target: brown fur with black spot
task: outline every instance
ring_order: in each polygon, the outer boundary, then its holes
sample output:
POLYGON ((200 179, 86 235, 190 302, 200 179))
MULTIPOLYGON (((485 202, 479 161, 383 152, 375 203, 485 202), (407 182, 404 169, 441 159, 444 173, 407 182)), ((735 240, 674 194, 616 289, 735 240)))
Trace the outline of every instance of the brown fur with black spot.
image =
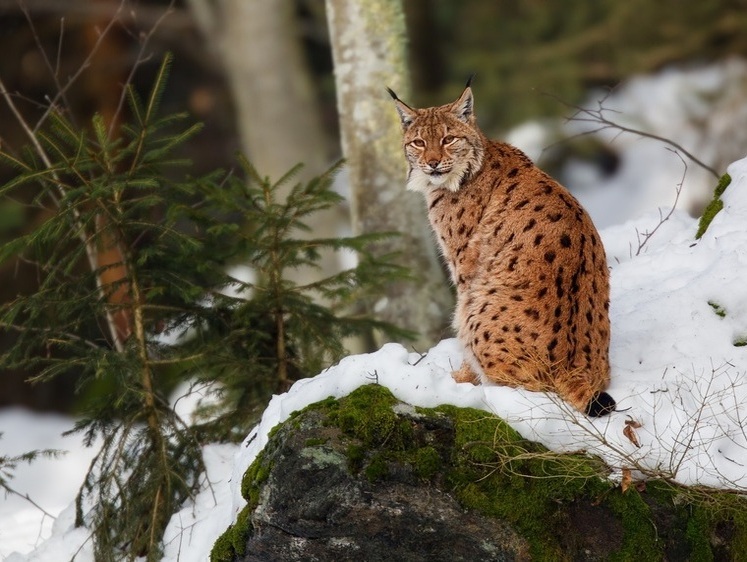
POLYGON ((455 103, 424 109, 413 109, 394 97, 404 130, 403 144, 409 167, 408 188, 425 193, 429 218, 457 289, 457 304, 453 325, 465 351, 465 363, 454 375, 457 380, 477 382, 482 378, 501 384, 537 391, 552 391, 580 410, 595 416, 614 410, 614 401, 603 391, 609 383, 609 275, 602 241, 588 214, 566 189, 534 165, 524 153, 510 145, 488 139, 476 125, 472 92, 469 86, 455 103))

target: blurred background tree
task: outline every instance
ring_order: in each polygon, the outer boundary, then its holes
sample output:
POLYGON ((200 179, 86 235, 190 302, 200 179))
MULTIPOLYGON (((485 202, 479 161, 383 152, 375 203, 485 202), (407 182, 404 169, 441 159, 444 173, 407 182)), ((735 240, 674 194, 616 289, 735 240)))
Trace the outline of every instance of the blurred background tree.
MULTIPOLYGON (((145 92, 165 51, 174 52, 172 79, 161 104, 165 112, 188 110, 206 125, 204 131, 179 150, 194 162, 194 174, 233 166, 235 152, 241 148, 262 173, 275 174, 272 158, 283 171, 302 160, 312 175, 341 156, 333 63, 324 0, 274 0, 270 3, 239 0, 0 0, 0 79, 32 127, 44 120, 50 105, 69 108, 68 118, 82 126, 98 111, 114 131, 123 110, 122 86, 128 82, 145 92)), ((740 0, 709 0, 692 4, 669 0, 653 3, 640 0, 486 2, 477 0, 404 0, 408 50, 413 105, 439 104, 458 95, 466 76, 475 71, 480 123, 487 132, 499 137, 524 120, 568 114, 568 109, 558 99, 574 105, 582 102, 591 88, 613 87, 632 76, 674 66, 705 64, 736 56, 747 57, 747 2, 740 0)), ((40 409, 70 410, 74 405, 73 374, 36 387, 25 384, 28 372, 0 373, 0 405, 21 404, 40 409)), ((37 282, 33 268, 21 262, 0 267, 0 301, 34 291, 37 282)), ((18 203, 0 205, 0 238, 17 235, 45 218, 18 203)), ((5 150, 17 149, 26 142, 25 134, 5 103, 0 103, 0 140, 5 150)), ((341 208, 321 225, 345 233, 347 209, 341 208)), ((0 169, 0 181, 7 181, 12 170, 0 169)), ((417 207, 423 203, 414 196, 407 202, 417 207)))

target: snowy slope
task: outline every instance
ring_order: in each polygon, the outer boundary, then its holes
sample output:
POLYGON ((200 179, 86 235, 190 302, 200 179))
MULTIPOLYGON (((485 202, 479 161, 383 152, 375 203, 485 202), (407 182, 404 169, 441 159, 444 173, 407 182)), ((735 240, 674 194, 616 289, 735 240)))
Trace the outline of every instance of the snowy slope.
MULTIPOLYGON (((166 534, 166 560, 205 561, 213 542, 245 504, 239 493, 240 477, 267 441, 268 431, 296 410, 329 396, 342 397, 360 386, 374 382, 387 386, 399 399, 415 405, 429 407, 446 403, 483 409, 504 418, 523 435, 560 451, 586 450, 605 459, 615 469, 629 468, 672 476, 682 483, 746 489, 747 437, 745 426, 747 395, 747 346, 733 345, 747 339, 747 175, 747 158, 729 166, 732 183, 723 195, 724 207, 701 240, 695 241, 696 221, 677 210, 639 251, 639 234, 659 224, 659 213, 602 231, 612 275, 611 319, 613 329, 611 347, 612 383, 609 392, 617 399, 620 411, 605 418, 591 420, 583 417, 551 395, 501 387, 456 384, 449 372, 460 364, 461 354, 455 340, 445 340, 422 357, 396 344, 388 344, 376 353, 348 357, 316 377, 297 382, 288 393, 273 398, 261 421, 241 446, 210 446, 205 453, 212 485, 173 518, 166 534), (638 421, 639 448, 623 434, 627 419, 638 421)), ((58 518, 52 537, 31 554, 9 556, 8 562, 63 560, 77 551, 76 561, 93 560, 85 531, 72 529, 72 509, 68 509, 58 518)), ((0 536, 0 546, 10 544, 7 532, 0 536)))

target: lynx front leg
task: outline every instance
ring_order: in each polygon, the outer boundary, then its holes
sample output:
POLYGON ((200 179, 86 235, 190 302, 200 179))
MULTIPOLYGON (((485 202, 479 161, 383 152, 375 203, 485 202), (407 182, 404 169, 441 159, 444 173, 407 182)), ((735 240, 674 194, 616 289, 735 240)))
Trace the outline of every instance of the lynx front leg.
POLYGON ((464 361, 460 369, 452 372, 452 376, 456 382, 460 383, 467 382, 471 383, 476 385, 480 383, 480 378, 474 371, 467 361, 464 361))

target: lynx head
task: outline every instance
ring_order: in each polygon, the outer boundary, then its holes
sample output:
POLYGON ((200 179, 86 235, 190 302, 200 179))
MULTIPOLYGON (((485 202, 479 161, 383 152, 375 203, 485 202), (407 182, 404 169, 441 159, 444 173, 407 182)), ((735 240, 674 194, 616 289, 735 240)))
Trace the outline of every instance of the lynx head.
POLYGON ((405 155, 409 165, 407 184, 409 190, 427 192, 433 189, 444 188, 454 192, 458 191, 461 185, 481 168, 483 157, 483 135, 477 127, 473 110, 473 96, 469 81, 464 91, 458 99, 452 103, 436 107, 421 109, 412 108, 400 100, 392 90, 387 90, 395 101, 403 129, 403 144, 405 155))

